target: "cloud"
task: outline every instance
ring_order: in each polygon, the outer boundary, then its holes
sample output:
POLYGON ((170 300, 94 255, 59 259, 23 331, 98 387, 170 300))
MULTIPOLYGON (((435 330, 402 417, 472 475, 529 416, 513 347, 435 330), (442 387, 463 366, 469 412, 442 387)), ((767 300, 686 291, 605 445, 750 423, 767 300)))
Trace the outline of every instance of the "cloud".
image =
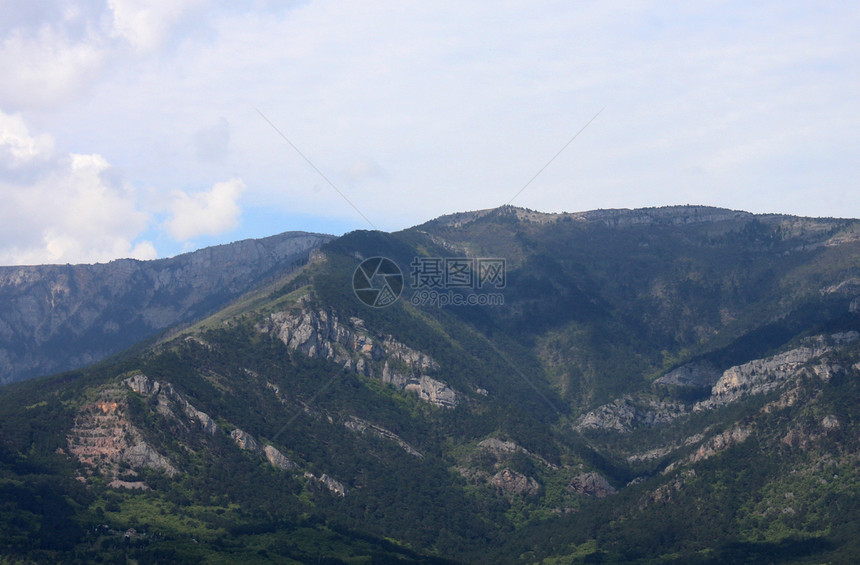
POLYGON ((135 188, 118 180, 107 160, 97 154, 55 154, 53 137, 46 134, 32 136, 21 118, 0 112, 0 162, 6 162, 6 169, 0 169, 0 197, 4 204, 0 210, 0 264, 87 263, 125 257, 152 259, 157 255, 151 242, 135 241, 146 228, 150 220, 149 214, 137 208, 135 188), (24 178, 14 174, 16 168, 26 168, 38 163, 38 174, 24 178))
POLYGON ((31 136, 23 119, 20 115, 10 115, 0 112, 0 166, 12 169, 18 168, 44 159, 53 152, 54 140, 50 135, 44 134, 36 136, 31 136))
POLYGON ((191 194, 181 191, 174 191, 170 205, 170 217, 164 225, 167 230, 177 241, 186 241, 201 235, 217 236, 238 226, 241 209, 237 202, 246 187, 242 180, 235 178, 224 182, 216 183, 210 191, 191 194))
POLYGON ((0 108, 23 108, 46 107, 77 94, 97 75, 105 60, 105 54, 96 38, 90 37, 77 41, 70 39, 62 29, 46 24, 35 33, 20 29, 13 30, 0 44, 0 75, 3 79, 0 83, 0 108))
POLYGON ((203 0, 108 0, 107 4, 89 1, 62 2, 48 0, 37 3, 26 2, 4 8, 0 21, 0 77, 0 109, 46 108, 69 101, 99 80, 104 69, 136 62, 123 57, 130 43, 137 57, 154 53, 166 43, 177 23, 207 2, 203 0))
POLYGON ((154 50, 161 45, 170 27, 178 21, 185 14, 192 9, 205 4, 205 0, 108 0, 108 5, 113 13, 113 36, 125 38, 138 52, 146 52, 154 50))
POLYGON ((226 118, 222 117, 215 123, 200 129, 197 132, 194 136, 194 142, 196 150, 196 155, 199 160, 205 162, 214 163, 223 162, 229 153, 230 145, 230 128, 229 123, 226 118))
POLYGON ((56 164, 71 153, 103 156, 112 166, 99 175, 111 190, 123 190, 120 174, 138 186, 137 208, 161 214, 147 233, 163 252, 194 234, 224 232, 243 207, 239 236, 260 235, 264 209, 270 225, 305 226, 297 217, 334 219, 351 229, 368 225, 254 110, 258 107, 374 224, 383 229, 399 229, 451 211, 484 208, 507 202, 600 108, 607 108, 513 203, 550 211, 692 202, 783 213, 860 216, 860 200, 853 196, 860 171, 855 139, 859 125, 860 11, 844 3, 654 3, 538 3, 516 0, 492 7, 473 1, 356 3, 341 0, 226 2, 114 0, 45 0, 38 11, 19 1, 0 14, 0 106, 57 137, 54 150, 39 135, 21 136, 12 125, 0 166, 5 183, 30 188, 65 167, 56 164), (221 213, 193 190, 212 195, 214 183, 240 177, 249 189, 222 197, 221 213), (210 206, 212 219, 191 212, 210 206))

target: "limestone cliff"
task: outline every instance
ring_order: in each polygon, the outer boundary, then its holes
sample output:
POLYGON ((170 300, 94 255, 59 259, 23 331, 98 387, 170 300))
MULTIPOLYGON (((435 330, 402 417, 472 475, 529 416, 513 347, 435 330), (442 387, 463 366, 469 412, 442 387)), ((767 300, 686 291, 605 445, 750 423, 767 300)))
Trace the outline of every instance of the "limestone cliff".
MULTIPOLYGON (((710 398, 696 404, 693 409, 697 411, 711 409, 734 402, 745 396, 769 392, 797 375, 807 363, 824 355, 832 350, 832 346, 827 345, 827 339, 823 336, 806 339, 802 346, 768 358, 755 360, 725 370, 712 388, 710 398)), ((829 335, 829 341, 835 345, 844 345, 857 340, 860 334, 854 331, 829 335)), ((832 368, 821 368, 817 371, 831 372, 832 368)))
POLYGON ((576 430, 595 429, 613 430, 620 432, 628 432, 641 427, 650 427, 670 422, 676 418, 687 413, 687 408, 681 402, 661 401, 651 398, 644 398, 633 395, 626 395, 608 404, 598 407, 579 418, 575 426, 576 430))
POLYGON ((641 427, 650 427, 666 424, 693 411, 697 412, 715 409, 738 401, 748 396, 768 393, 803 374, 808 370, 822 380, 828 380, 833 373, 837 373, 842 369, 837 365, 817 361, 835 348, 852 343, 860 337, 860 332, 851 331, 808 338, 798 347, 766 358, 756 359, 743 364, 731 367, 720 373, 709 364, 689 364, 668 373, 654 382, 665 385, 698 386, 713 382, 709 397, 690 406, 680 402, 655 399, 652 395, 638 394, 627 395, 589 411, 578 419, 575 425, 576 430, 596 429, 628 432, 641 427))
POLYGON ((124 382, 132 390, 142 396, 155 398, 157 411, 166 416, 177 418, 175 407, 186 416, 191 424, 197 426, 209 435, 214 435, 218 430, 216 423, 208 414, 197 409, 182 395, 175 390, 170 383, 160 383, 142 374, 138 374, 128 378, 124 382))
POLYGON ((363 320, 355 317, 344 319, 333 310, 304 308, 300 310, 281 311, 271 314, 266 322, 257 325, 257 331, 271 334, 284 343, 287 347, 310 357, 327 359, 343 366, 345 370, 376 378, 399 389, 414 392, 420 399, 436 405, 451 408, 459 403, 458 394, 445 383, 426 374, 439 370, 439 364, 427 355, 395 340, 392 336, 374 335, 366 328, 363 320))

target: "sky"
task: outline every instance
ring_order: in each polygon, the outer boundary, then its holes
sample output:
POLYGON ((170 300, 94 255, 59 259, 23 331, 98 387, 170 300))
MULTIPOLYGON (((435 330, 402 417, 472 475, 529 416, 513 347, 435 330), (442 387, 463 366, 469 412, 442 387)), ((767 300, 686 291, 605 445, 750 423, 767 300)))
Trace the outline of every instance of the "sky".
POLYGON ((339 234, 358 229, 400 230, 445 214, 511 204, 548 212, 690 204, 809 216, 860 217, 860 6, 857 2, 731 1, 434 1, 100 0, 0 1, 0 265, 103 262, 118 258, 155 259, 211 245, 294 230, 339 234))

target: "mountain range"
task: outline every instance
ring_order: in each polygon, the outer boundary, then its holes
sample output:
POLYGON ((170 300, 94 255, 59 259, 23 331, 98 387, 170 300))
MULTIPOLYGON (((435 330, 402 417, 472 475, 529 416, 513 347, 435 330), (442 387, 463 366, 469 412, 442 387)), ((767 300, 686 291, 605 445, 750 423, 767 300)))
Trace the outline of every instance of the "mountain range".
POLYGON ((116 353, 179 324, 186 323, 219 310, 232 300, 270 278, 282 276, 305 263, 311 250, 330 240, 331 236, 298 232, 290 232, 271 237, 212 247, 166 259, 147 261, 124 259, 105 264, 0 267, 0 384, 81 367, 116 353))
POLYGON ((13 562, 486 563, 854 563, 860 553, 860 474, 857 470, 860 375, 860 220, 760 214, 697 206, 550 214, 509 206, 450 215, 399 232, 355 231, 338 238, 292 232, 153 262, 120 261, 96 266, 2 268, 0 343, 6 381, 72 368, 0 387, 0 555, 13 562))

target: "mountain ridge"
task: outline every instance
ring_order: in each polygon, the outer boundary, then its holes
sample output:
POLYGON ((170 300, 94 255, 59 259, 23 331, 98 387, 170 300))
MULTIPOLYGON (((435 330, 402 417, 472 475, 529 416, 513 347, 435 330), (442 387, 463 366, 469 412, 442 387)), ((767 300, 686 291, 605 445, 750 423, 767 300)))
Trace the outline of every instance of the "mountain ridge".
POLYGON ((0 484, 9 501, 0 517, 0 553, 57 560, 77 555, 148 560, 254 562, 380 562, 635 563, 851 562, 859 552, 860 426, 860 285, 860 222, 682 208, 631 215, 551 216, 511 207, 429 223, 395 233, 354 231, 312 250, 312 260, 184 330, 98 366, 0 387, 0 484), (488 289, 412 279, 413 265, 447 259, 504 258, 505 284, 488 289), (400 268, 405 282, 399 299, 382 308, 370 308, 353 290, 357 269, 364 259, 384 257, 400 268), (466 297, 492 291, 505 299, 495 306, 449 306, 419 300, 427 290, 466 297), (44 497, 62 499, 68 520, 61 526, 38 508, 44 497), (122 546, 116 534, 130 528, 138 537, 122 546))
POLYGON ((148 261, 121 259, 101 264, 0 267, 0 383, 83 366, 107 357, 180 322, 188 322, 213 311, 276 274, 276 270, 293 269, 306 261, 309 251, 333 237, 303 232, 287 232, 259 240, 246 240, 207 248, 173 257, 148 261))

